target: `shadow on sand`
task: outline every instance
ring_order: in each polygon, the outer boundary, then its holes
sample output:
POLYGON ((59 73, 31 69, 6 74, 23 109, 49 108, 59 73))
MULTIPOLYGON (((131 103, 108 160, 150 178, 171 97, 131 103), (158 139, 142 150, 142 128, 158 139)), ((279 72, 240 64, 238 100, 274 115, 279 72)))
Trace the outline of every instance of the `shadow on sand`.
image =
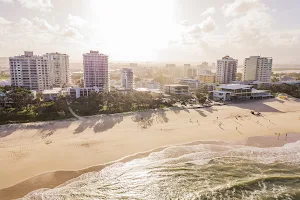
POLYGON ((98 133, 106 131, 112 128, 117 124, 121 123, 123 121, 123 117, 122 115, 118 115, 114 114, 116 115, 105 115, 89 117, 81 120, 81 122, 79 126, 74 130, 74 134, 79 134, 83 132, 88 128, 93 128, 94 133, 98 133))
POLYGON ((35 129, 39 130, 38 135, 39 136, 43 139, 52 135, 59 129, 68 128, 72 122, 72 120, 65 120, 63 121, 59 121, 39 122, 35 122, 27 124, 16 124, 4 125, 0 126, 0 138, 3 138, 8 136, 14 133, 15 131, 20 130, 24 130, 35 129), (56 124, 55 125, 55 126, 52 125, 56 124))
MULTIPOLYGON (((142 129, 146 129, 150 127, 154 124, 154 122, 161 124, 166 123, 169 121, 164 110, 157 110, 153 111, 148 111, 135 113, 135 114, 131 119, 138 124, 138 128, 142 129)), ((178 110, 176 110, 177 113, 177 111, 181 112, 178 110)))
MULTIPOLYGON (((71 125, 72 121, 61 121, 59 122, 48 122, 42 125, 39 132, 38 131, 38 136, 42 138, 40 139, 44 139, 48 137, 49 137, 54 134, 57 130, 62 129, 68 128, 71 125)), ((30 128, 32 129, 36 129, 37 127, 35 125, 31 125, 30 128)))
POLYGON ((271 102, 280 102, 281 104, 281 100, 276 99, 274 98, 275 99, 259 100, 251 100, 251 103, 248 102, 250 101, 236 102, 235 102, 231 104, 226 104, 230 107, 237 107, 239 108, 253 110, 257 112, 278 112, 282 113, 282 111, 276 109, 266 104, 266 103, 271 102))

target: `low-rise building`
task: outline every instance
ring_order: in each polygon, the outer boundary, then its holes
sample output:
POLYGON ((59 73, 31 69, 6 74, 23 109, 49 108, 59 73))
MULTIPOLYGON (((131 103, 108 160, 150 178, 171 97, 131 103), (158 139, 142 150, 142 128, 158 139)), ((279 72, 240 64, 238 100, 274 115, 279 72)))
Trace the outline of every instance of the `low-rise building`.
POLYGON ((216 101, 225 101, 240 100, 259 99, 269 98, 273 97, 268 90, 260 90, 254 89, 252 85, 233 84, 229 84, 227 85, 221 85, 216 87, 216 90, 213 91, 213 99, 216 101))
POLYGON ((210 92, 214 90, 215 90, 216 86, 216 84, 214 83, 201 83, 200 86, 200 91, 205 93, 206 92, 210 92))
POLYGON ((188 85, 189 87, 189 91, 194 91, 200 89, 201 82, 199 80, 195 79, 180 79, 178 83, 182 85, 188 85))
POLYGON ((189 86, 187 85, 174 84, 170 85, 165 85, 165 93, 170 94, 180 95, 184 94, 188 94, 189 92, 189 86))
POLYGON ((81 97, 89 96, 90 93, 97 92, 95 93, 103 92, 103 88, 95 87, 86 87, 84 88, 69 88, 68 91, 71 100, 74 100, 81 97))
POLYGON ((147 80, 142 80, 135 83, 135 88, 140 88, 155 89, 160 89, 161 87, 160 83, 158 82, 147 80))
POLYGON ((206 83, 215 83, 216 80, 216 76, 213 74, 199 74, 198 77, 201 82, 206 83))
POLYGON ((57 100, 60 96, 66 95, 68 94, 68 90, 67 89, 59 88, 54 88, 51 90, 46 90, 42 91, 42 97, 44 101, 53 101, 57 100))

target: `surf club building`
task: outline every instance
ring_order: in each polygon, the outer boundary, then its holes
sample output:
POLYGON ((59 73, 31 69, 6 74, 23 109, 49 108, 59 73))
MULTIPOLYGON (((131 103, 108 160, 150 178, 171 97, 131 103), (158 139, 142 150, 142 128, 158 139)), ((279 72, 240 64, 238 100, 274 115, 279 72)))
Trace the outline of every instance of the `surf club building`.
POLYGON ((241 100, 260 99, 273 98, 274 96, 270 94, 270 92, 266 90, 259 90, 255 89, 252 85, 232 84, 229 84, 225 85, 226 84, 222 85, 216 86, 216 90, 214 90, 211 94, 211 98, 215 101, 230 101, 241 100))

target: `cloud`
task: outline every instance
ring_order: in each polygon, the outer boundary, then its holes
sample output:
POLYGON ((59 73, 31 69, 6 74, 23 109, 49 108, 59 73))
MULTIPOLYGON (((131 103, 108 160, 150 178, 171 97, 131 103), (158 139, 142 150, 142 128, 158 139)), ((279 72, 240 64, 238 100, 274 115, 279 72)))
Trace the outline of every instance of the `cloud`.
POLYGON ((272 28, 273 20, 272 16, 268 13, 269 9, 263 4, 257 0, 236 0, 233 4, 229 5, 228 9, 232 11, 230 16, 237 16, 229 22, 226 26, 230 29, 229 32, 229 41, 237 47, 242 48, 246 48, 250 49, 259 48, 266 45, 272 45, 269 34, 273 32, 272 28), (238 15, 243 12, 245 12, 243 15, 239 16, 238 15))
POLYGON ((71 14, 69 14, 68 17, 68 25, 72 27, 79 27, 81 28, 88 24, 88 22, 82 18, 78 16, 75 16, 71 14))
POLYGON ((35 17, 33 20, 34 25, 38 27, 40 29, 38 30, 44 31, 48 31, 55 32, 59 30, 59 25, 50 25, 46 20, 38 18, 39 17, 35 17))
POLYGON ((216 24, 214 20, 209 16, 209 17, 202 22, 201 22, 200 26, 203 32, 205 33, 209 33, 215 31, 216 27, 216 24))
POLYGON ((179 23, 183 26, 189 26, 190 25, 189 21, 185 20, 184 20, 179 23))
POLYGON ((0 17, 0 25, 7 25, 11 23, 11 22, 7 20, 2 17, 0 17))
POLYGON ((213 15, 216 11, 214 7, 209 7, 211 8, 207 8, 201 15, 202 16, 206 16, 213 15))
POLYGON ((9 3, 11 4, 18 3, 20 4, 20 6, 30 9, 34 9, 42 11, 52 11, 50 10, 54 7, 51 1, 52 0, 0 0, 0 2, 9 3))
POLYGON ((45 53, 45 51, 65 51, 69 48, 75 48, 70 45, 77 44, 76 48, 82 46, 83 37, 80 33, 76 28, 69 27, 67 24, 61 27, 57 24, 50 24, 47 20, 40 18, 36 17, 32 19, 22 18, 18 21, 14 22, 9 22, 8 20, 0 18, 0 35, 3 45, 7 46, 7 53, 12 52, 19 52, 27 49, 31 49, 35 50, 39 52, 45 53), (3 21, 5 25, 2 25, 3 21))
POLYGON ((222 10, 224 14, 226 17, 233 16, 237 16, 253 11, 264 11, 270 9, 264 4, 259 1, 261 0, 236 0, 232 3, 226 4, 222 7, 222 10))
POLYGON ((0 4, 1 2, 6 3, 13 3, 13 0, 0 0, 0 4))
POLYGON ((192 35, 196 35, 204 33, 208 33, 213 32, 216 28, 216 24, 214 20, 209 16, 208 18, 203 21, 199 24, 193 25, 189 27, 188 28, 187 33, 192 35))
POLYGON ((77 29, 70 27, 68 27, 64 29, 61 34, 64 38, 65 37, 73 39, 78 39, 82 38, 82 36, 77 29))

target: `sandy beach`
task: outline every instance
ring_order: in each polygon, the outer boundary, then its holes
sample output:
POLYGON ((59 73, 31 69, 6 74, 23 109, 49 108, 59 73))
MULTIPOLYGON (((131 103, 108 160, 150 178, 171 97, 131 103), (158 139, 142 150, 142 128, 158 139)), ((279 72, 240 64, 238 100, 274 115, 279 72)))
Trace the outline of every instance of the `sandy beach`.
POLYGON ((136 156, 127 157, 124 161, 147 155, 154 149, 159 149, 166 146, 188 143, 196 141, 240 141, 247 145, 262 147, 279 146, 289 142, 294 142, 299 138, 294 134, 285 134, 300 132, 300 103, 292 100, 271 99, 267 100, 252 101, 200 109, 164 110, 151 111, 128 114, 89 117, 78 120, 10 125, 0 126, 0 199, 9 199, 22 197, 30 191, 45 187, 52 188, 86 172, 99 170, 105 167, 104 163, 109 163, 140 152, 145 152, 136 156), (262 117, 255 116, 250 113, 251 109, 262 113, 262 117), (268 136, 268 140, 254 139, 258 136, 268 136))

